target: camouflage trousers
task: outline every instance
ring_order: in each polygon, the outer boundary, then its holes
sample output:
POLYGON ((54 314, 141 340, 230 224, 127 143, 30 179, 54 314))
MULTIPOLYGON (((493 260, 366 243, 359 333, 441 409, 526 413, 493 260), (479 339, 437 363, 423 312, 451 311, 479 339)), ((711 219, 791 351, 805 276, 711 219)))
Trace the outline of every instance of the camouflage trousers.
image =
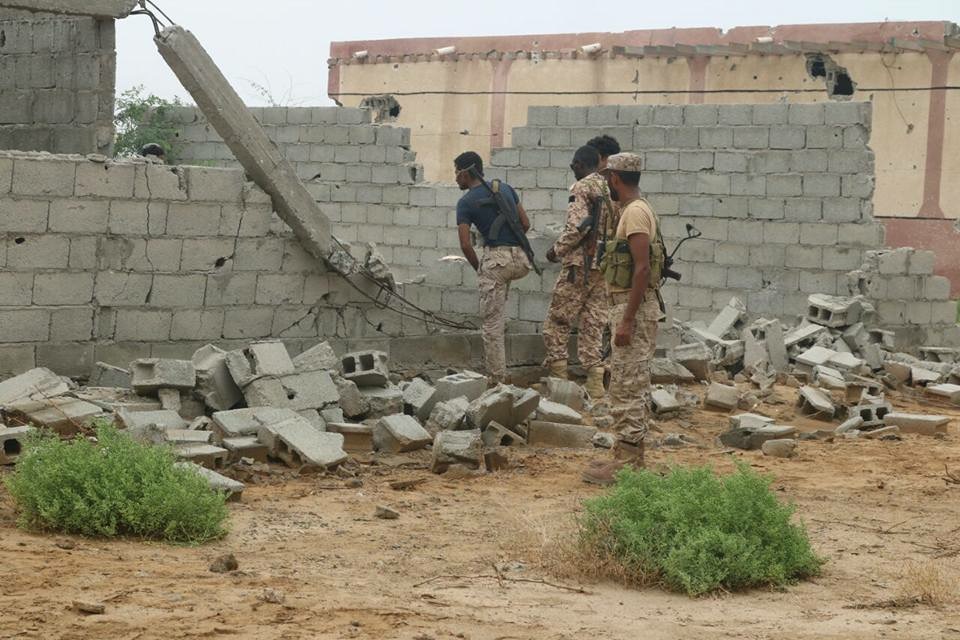
POLYGON ((528 259, 520 247, 485 247, 480 262, 478 277, 480 312, 482 323, 482 337, 484 348, 485 367, 489 376, 497 381, 503 381, 506 376, 505 334, 506 322, 506 303, 510 282, 525 277, 531 269, 528 259))
MULTIPOLYGON (((650 366, 654 356, 657 328, 660 312, 657 299, 652 291, 648 291, 647 297, 638 310, 635 319, 635 327, 630 344, 622 347, 613 344, 610 366, 611 378, 609 393, 610 410, 619 439, 629 444, 640 444, 647 432, 649 424, 651 376, 650 366)), ((610 324, 613 336, 626 310, 626 294, 615 294, 611 307, 610 324)))
POLYGON ((543 327, 543 334, 546 352, 546 364, 568 359, 568 343, 572 328, 579 320, 578 339, 578 358, 581 365, 588 369, 602 365, 603 358, 602 345, 603 332, 609 320, 608 303, 605 281, 599 270, 591 270, 588 282, 583 281, 583 267, 572 266, 562 268, 553 290, 551 302, 543 327))

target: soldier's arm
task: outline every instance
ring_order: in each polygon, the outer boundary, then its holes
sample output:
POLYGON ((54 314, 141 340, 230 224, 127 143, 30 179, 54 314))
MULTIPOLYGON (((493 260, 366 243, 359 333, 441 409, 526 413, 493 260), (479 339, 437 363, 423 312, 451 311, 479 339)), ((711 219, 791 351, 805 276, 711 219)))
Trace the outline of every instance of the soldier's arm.
POLYGON ((463 254, 475 271, 479 271, 479 261, 471 241, 469 224, 459 224, 458 229, 459 243, 463 254))
POLYGON ((518 201, 517 205, 520 222, 522 228, 525 233, 530 231, 531 225, 527 214, 523 206, 518 201))
POLYGON ((617 328, 614 338, 615 346, 625 346, 630 345, 636 322, 635 317, 645 297, 650 275, 649 252, 650 235, 642 233, 636 233, 629 236, 628 243, 634 266, 631 288, 625 312, 617 328))
POLYGON ((559 257, 563 257, 576 247, 582 239, 584 235, 578 228, 581 222, 589 215, 590 207, 589 194, 586 190, 574 189, 571 196, 572 199, 568 205, 566 221, 563 230, 553 246, 554 253, 559 257))

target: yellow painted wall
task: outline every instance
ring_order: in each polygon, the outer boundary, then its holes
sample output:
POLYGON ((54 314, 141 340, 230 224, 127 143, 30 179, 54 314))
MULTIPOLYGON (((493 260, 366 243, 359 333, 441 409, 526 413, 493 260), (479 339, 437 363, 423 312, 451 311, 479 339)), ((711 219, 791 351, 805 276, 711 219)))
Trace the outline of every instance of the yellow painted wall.
MULTIPOLYGON (((947 91, 946 96, 946 110, 945 137, 940 203, 946 217, 951 218, 960 218, 960 91, 947 91)), ((960 86, 960 55, 955 54, 949 67, 947 85, 952 86, 960 86)))

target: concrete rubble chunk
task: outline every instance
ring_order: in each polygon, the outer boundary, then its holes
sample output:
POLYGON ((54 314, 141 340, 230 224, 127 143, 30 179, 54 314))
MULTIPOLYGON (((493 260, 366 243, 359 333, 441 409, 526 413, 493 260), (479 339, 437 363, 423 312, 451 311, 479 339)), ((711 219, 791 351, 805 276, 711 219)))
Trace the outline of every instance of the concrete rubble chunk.
POLYGON ((48 369, 44 368, 35 368, 21 374, 0 382, 0 408, 20 401, 39 400, 59 396, 68 392, 70 388, 65 380, 48 369))
POLYGON ((264 341, 251 343, 247 348, 226 352, 226 364, 231 375, 238 386, 243 389, 256 380, 266 376, 282 376, 295 373, 296 370, 287 350, 283 343, 279 341, 264 341))
POLYGON ((229 461, 229 452, 225 449, 214 445, 204 444, 182 444, 174 447, 174 452, 178 457, 182 459, 210 469, 220 469, 226 467, 229 461))
POLYGON ((94 387, 115 387, 130 388, 132 380, 132 375, 129 370, 118 367, 102 362, 96 362, 89 378, 88 385, 94 387))
POLYGON ((320 371, 335 371, 339 369, 340 363, 340 359, 336 354, 330 343, 325 341, 316 345, 296 356, 292 360, 294 366, 297 372, 320 371))
POLYGON ((391 291, 396 291, 397 287, 397 281, 386 260, 383 255, 379 252, 375 243, 367 243, 364 261, 365 271, 378 282, 384 285, 391 291))
POLYGON ((860 352, 870 343, 870 334, 863 322, 857 322, 844 329, 842 336, 843 340, 852 351, 860 352))
POLYGON ((795 360, 799 363, 812 367, 819 365, 825 365, 834 357, 838 355, 834 350, 818 346, 813 346, 796 356, 795 360))
POLYGON ((248 458, 261 463, 266 463, 268 456, 268 450, 267 446, 260 442, 257 436, 244 436, 246 437, 226 438, 221 441, 220 445, 230 453, 229 460, 234 463, 242 458, 248 458))
POLYGON ((4 0, 3 6, 9 8, 22 9, 35 12, 90 16, 98 18, 125 18, 137 7, 137 0, 85 0, 78 2, 67 0, 4 0))
POLYGON ((438 380, 436 384, 438 402, 446 401, 463 396, 470 402, 478 398, 487 391, 487 378, 481 374, 470 371, 464 371, 459 373, 446 376, 438 380))
POLYGON ((520 435, 506 427, 496 422, 491 422, 483 432, 482 437, 483 445, 489 447, 514 446, 526 444, 526 439, 520 435))
POLYGON ((26 426, 6 427, 0 424, 0 465, 10 465, 16 463, 24 448, 26 438, 36 429, 30 426, 26 426))
POLYGON ((839 425, 834 431, 834 435, 841 435, 845 433, 857 430, 860 430, 864 423, 863 417, 858 414, 849 418, 839 425))
POLYGON ((201 431, 189 429, 173 429, 167 430, 163 433, 165 441, 174 444, 210 444, 213 433, 208 431, 201 431))
POLYGON ((848 417, 859 416, 863 419, 862 427, 872 427, 884 424, 885 416, 892 412, 892 406, 883 399, 867 396, 858 404, 849 408, 848 413, 848 417))
POLYGON ((365 424, 339 423, 328 423, 327 428, 328 432, 341 434, 344 438, 343 445, 344 450, 350 453, 368 453, 373 451, 373 427, 365 424))
POLYGON ((729 429, 746 428, 753 428, 754 429, 773 424, 775 422, 773 418, 753 413, 744 413, 730 416, 729 421, 729 429))
POLYGON ((311 469, 326 469, 335 467, 346 460, 348 456, 343 448, 344 438, 342 434, 319 431, 316 427, 303 417, 298 416, 285 421, 261 427, 258 436, 261 441, 267 444, 270 455, 280 459, 292 468, 311 469))
POLYGON ((61 396, 42 400, 34 400, 15 403, 7 406, 4 411, 9 422, 28 424, 49 429, 63 436, 71 436, 79 432, 85 427, 90 426, 95 419, 106 416, 100 406, 72 397, 61 396))
POLYGON ((470 403, 465 396, 437 403, 425 425, 426 430, 433 435, 441 431, 450 430, 458 430, 464 424, 467 412, 470 406, 470 403))
POLYGON ((901 412, 892 412, 885 415, 883 419, 885 426, 898 426, 901 432, 927 435, 946 434, 948 426, 952 419, 950 416, 939 415, 913 414, 901 412))
POLYGON ((212 415, 212 429, 219 439, 237 438, 253 436, 257 436, 261 427, 282 422, 297 417, 297 413, 291 409, 267 407, 253 407, 217 412, 212 415))
POLYGON ((883 368, 883 353, 879 345, 875 343, 871 343, 864 346, 860 351, 860 353, 868 367, 873 371, 877 371, 883 368))
POLYGON ((345 354, 341 359, 342 376, 346 379, 354 382, 360 387, 382 387, 388 384, 390 375, 387 354, 382 351, 362 351, 345 354))
POLYGON ((545 399, 541 399, 536 411, 536 417, 539 422, 570 424, 580 425, 583 421, 583 416, 578 412, 565 405, 561 404, 545 399))
POLYGON ((481 439, 481 433, 479 429, 459 431, 442 431, 436 434, 433 441, 431 468, 432 473, 440 474, 446 472, 452 464, 463 464, 473 469, 480 469, 483 464, 483 443, 481 439))
POLYGON ((692 382, 696 380, 695 375, 682 365, 669 359, 661 358, 656 358, 651 361, 651 381, 655 384, 665 384, 685 382, 692 382))
POLYGON ((429 417, 436 403, 437 390, 426 381, 418 377, 411 380, 403 389, 403 399, 405 412, 417 418, 421 423, 426 421, 429 417))
POLYGON ((226 361, 227 352, 213 345, 208 344, 195 351, 191 359, 196 371, 197 381, 196 391, 204 401, 206 405, 215 411, 223 411, 231 409, 243 399, 242 393, 229 371, 226 361))
POLYGON ((828 363, 832 366, 836 367, 845 371, 857 371, 861 369, 865 363, 863 359, 857 357, 850 353, 837 353, 829 359, 828 363))
POLYGON ((394 414, 380 419, 375 425, 373 431, 373 439, 375 449, 382 452, 393 453, 412 451, 424 448, 432 443, 433 438, 413 417, 402 414, 394 414))
POLYGON ((117 418, 120 424, 134 437, 146 435, 148 431, 152 430, 161 432, 174 429, 187 429, 190 424, 177 413, 169 410, 143 411, 135 412, 122 410, 117 412, 117 418))
POLYGON ((665 389, 654 389, 651 393, 651 404, 656 414, 662 414, 678 410, 682 407, 674 395, 665 389))
POLYGON ((890 436, 898 436, 901 432, 900 428, 894 424, 889 426, 884 426, 867 431, 859 431, 858 436, 870 439, 879 439, 890 436))
POLYGON ((724 446, 747 450, 756 450, 761 448, 764 442, 770 440, 790 438, 797 433, 796 427, 769 424, 760 426, 755 425, 735 428, 728 430, 720 435, 720 441, 724 446))
POLYGON ((811 345, 817 338, 827 332, 826 327, 815 324, 801 325, 787 333, 784 337, 784 345, 788 348, 795 346, 811 345))
POLYGON ((821 390, 805 384, 800 390, 797 401, 797 406, 801 409, 801 413, 823 419, 829 419, 833 417, 836 411, 835 405, 829 396, 821 390))
MULTIPOLYGON (((325 423, 343 423, 347 422, 345 415, 340 407, 331 407, 320 410, 320 416, 325 423)), ((342 396, 341 401, 342 403, 342 396)))
POLYGON ((736 387, 722 384, 717 382, 712 382, 708 388, 707 392, 704 399, 704 405, 708 407, 713 407, 725 410, 732 410, 738 407, 740 395, 736 387))
POLYGON ((960 349, 948 347, 939 347, 923 346, 917 349, 921 360, 925 362, 931 362, 955 364, 960 363, 960 349))
POLYGON ((954 404, 960 405, 960 385, 949 383, 940 384, 927 385, 926 390, 926 394, 945 398, 954 404))
POLYGON ((346 417, 353 419, 357 419, 367 415, 370 411, 370 403, 362 393, 354 382, 344 379, 338 375, 334 375, 333 380, 340 395, 340 407, 346 417))
POLYGON ((369 406, 366 416, 369 418, 379 418, 403 412, 403 394, 397 387, 389 386, 385 388, 373 387, 359 387, 359 392, 369 406))
POLYGON ((485 429, 491 422, 495 421, 505 425, 512 426, 513 406, 515 399, 510 387, 506 385, 499 385, 489 390, 469 404, 466 415, 468 424, 474 428, 485 429))
POLYGON ((692 373, 697 380, 708 380, 712 369, 713 352, 711 348, 700 342, 679 345, 673 348, 671 355, 671 359, 679 364, 692 373))
POLYGON ((592 443, 595 448, 608 449, 613 449, 616 443, 616 437, 612 434, 598 431, 592 439, 592 443))
POLYGON ((771 457, 788 458, 796 456, 797 439, 773 439, 763 442, 761 449, 763 454, 771 457))
POLYGON ((243 390, 248 406, 270 406, 280 408, 289 408, 297 411, 311 409, 318 409, 340 402, 340 395, 328 371, 315 371, 275 377, 269 376, 256 379, 243 390))
POLYGON ((813 368, 813 378, 821 388, 843 390, 847 389, 847 385, 844 379, 844 374, 838 370, 825 366, 817 366, 813 368))
POLYGON ((918 367, 911 367, 911 383, 915 386, 925 386, 931 383, 938 383, 942 378, 941 374, 930 370, 918 367))
POLYGON ((318 260, 326 260, 333 254, 330 224, 314 198, 298 178, 296 170, 285 158, 279 147, 272 141, 193 34, 179 26, 170 26, 154 39, 159 52, 252 180, 271 196, 273 207, 280 217, 293 231, 305 251, 318 260))
POLYGON ((158 398, 161 404, 161 408, 174 411, 180 413, 182 406, 180 390, 176 389, 163 388, 158 390, 158 398))
POLYGON ((228 501, 239 501, 245 488, 245 484, 225 476, 205 467, 189 462, 177 462, 176 466, 183 468, 192 470, 206 480, 210 488, 215 491, 226 493, 228 501))
POLYGON ((863 309, 862 303, 856 298, 832 296, 821 294, 813 294, 808 297, 807 319, 811 322, 833 328, 847 327, 856 323, 860 320, 863 309))
POLYGON ((70 393, 79 399, 101 407, 105 411, 114 413, 122 409, 129 411, 148 411, 161 409, 160 403, 157 399, 140 396, 130 389, 86 387, 70 393))
POLYGON ((315 409, 297 410, 298 415, 308 420, 318 431, 326 431, 326 421, 321 416, 318 410, 315 409))
POLYGON ((511 409, 511 417, 509 426, 515 427, 528 419, 538 408, 542 400, 540 393, 533 389, 523 389, 516 387, 511 387, 511 393, 514 400, 511 409))
POLYGON ((587 398, 586 392, 581 386, 574 382, 569 380, 553 377, 548 377, 544 381, 546 396, 549 400, 565 405, 578 412, 582 411, 585 405, 587 398))
POLYGON ((893 361, 885 361, 882 368, 888 373, 895 377, 900 384, 906 384, 910 382, 913 368, 909 364, 893 361))
POLYGON ((138 394, 147 395, 145 394, 155 395, 160 388, 169 388, 187 390, 193 389, 196 384, 196 371, 192 361, 156 358, 146 358, 133 361, 130 366, 132 377, 131 386, 138 394))
POLYGON ((720 338, 724 338, 730 333, 735 330, 746 316, 746 306, 739 298, 733 297, 715 318, 707 328, 708 332, 720 338))
POLYGON ((593 448, 593 439, 597 432, 597 428, 584 425, 535 420, 530 423, 527 439, 528 444, 532 446, 566 448, 593 448))

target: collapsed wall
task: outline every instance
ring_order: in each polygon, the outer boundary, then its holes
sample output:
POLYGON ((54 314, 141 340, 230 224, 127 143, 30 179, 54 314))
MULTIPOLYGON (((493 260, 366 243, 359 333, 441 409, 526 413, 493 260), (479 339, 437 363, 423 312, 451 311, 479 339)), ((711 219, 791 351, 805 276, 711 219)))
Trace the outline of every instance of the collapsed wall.
POLYGON ((113 120, 116 69, 115 20, 81 16, 64 16, 5 8, 0 8, 0 149, 9 149, 63 153, 110 153, 114 133, 113 120))

